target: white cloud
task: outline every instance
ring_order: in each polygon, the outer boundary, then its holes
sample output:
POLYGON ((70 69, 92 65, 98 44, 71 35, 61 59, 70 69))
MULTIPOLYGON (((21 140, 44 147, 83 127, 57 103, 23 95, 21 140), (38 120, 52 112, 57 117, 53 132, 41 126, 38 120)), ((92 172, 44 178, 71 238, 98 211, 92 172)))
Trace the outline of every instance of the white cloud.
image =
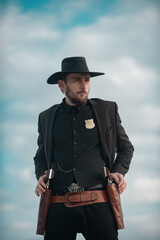
POLYGON ((141 177, 137 178, 134 178, 134 181, 131 183, 130 181, 129 187, 126 191, 124 195, 122 196, 124 204, 143 204, 160 202, 160 178, 153 178, 141 177))
POLYGON ((0 212, 11 212, 16 210, 16 206, 12 204, 0 204, 0 212))
MULTIPOLYGON (((153 81, 158 78, 155 71, 154 70, 150 68, 150 69, 140 65, 138 63, 135 59, 128 57, 122 57, 124 58, 120 58, 115 61, 111 61, 111 62, 109 65, 110 73, 112 77, 112 80, 118 87, 127 88, 130 86, 131 89, 134 85, 134 88, 138 86, 138 88, 136 92, 139 91, 143 94, 143 87, 148 88, 148 86, 152 85, 151 79, 153 79, 153 81), (114 71, 115 65, 116 67, 116 71, 114 71), (129 75, 129 79, 128 77, 129 75)), ((133 92, 136 89, 132 89, 133 92)))
MULTIPOLYGON (((158 82, 158 74, 155 70, 150 67, 144 66, 139 63, 136 58, 126 57, 121 57, 107 63, 108 73, 108 77, 107 81, 111 86, 111 91, 110 96, 114 95, 118 100, 118 102, 122 102, 123 104, 128 98, 128 103, 133 104, 135 108, 134 109, 137 113, 137 111, 142 104, 139 103, 147 104, 149 105, 151 98, 155 97, 151 94, 154 90, 155 86, 158 82)), ((104 93, 105 89, 101 91, 104 93)), ((127 100, 126 102, 127 107, 128 109, 127 100)), ((140 114, 142 114, 140 108, 140 114)), ((150 109, 152 108, 151 104, 150 109)), ((154 110, 154 105, 153 107, 154 110)))
POLYGON ((8 121, 4 123, 1 126, 3 133, 4 138, 3 141, 3 146, 6 150, 6 146, 9 150, 10 149, 17 151, 28 146, 30 146, 31 136, 33 137, 33 133, 35 132, 36 125, 35 125, 31 122, 15 122, 8 121), (8 143, 8 142, 10 142, 9 146, 8 143))
POLYGON ((135 191, 134 192, 136 193, 137 197, 136 196, 136 201, 142 201, 143 203, 144 199, 146 202, 155 202, 160 201, 160 179, 152 179, 146 178, 142 178, 140 179, 135 179, 134 185, 133 186, 135 191))
POLYGON ((156 131, 156 130, 160 130, 160 120, 159 122, 160 116, 160 106, 156 105, 155 106, 150 104, 151 105, 147 104, 140 108, 141 113, 143 116, 145 120, 146 125, 148 125, 148 128, 156 131))
POLYGON ((7 11, 2 14, 1 30, 3 34, 2 40, 6 43, 5 45, 6 47, 8 43, 13 43, 14 44, 10 46, 16 46, 16 43, 19 43, 21 47, 23 43, 22 40, 26 43, 28 42, 26 41, 32 41, 39 40, 37 41, 46 40, 55 40, 58 36, 59 38, 59 31, 54 28, 53 28, 55 24, 55 20, 54 15, 49 15, 49 17, 46 13, 45 17, 41 17, 35 12, 24 13, 22 14, 20 9, 18 7, 12 6, 7 9, 7 11), (22 33, 20 34, 14 34, 16 33, 22 33))
MULTIPOLYGON (((158 28, 159 15, 159 11, 155 8, 150 8, 148 9, 144 9, 139 12, 133 14, 123 15, 109 16, 105 15, 92 24, 85 26, 77 27, 69 31, 66 38, 63 46, 68 52, 73 51, 78 51, 88 55, 94 59, 95 64, 97 58, 97 64, 101 66, 98 59, 102 59, 102 62, 107 60, 107 62, 114 60, 120 56, 128 56, 128 54, 137 57, 139 60, 139 57, 143 58, 143 62, 145 62, 149 56, 147 53, 155 49, 155 46, 151 47, 150 43, 154 41, 154 42, 158 44, 158 41, 153 37, 156 30, 156 25, 158 28)), ((94 64, 94 68, 96 65, 94 64)))
POLYGON ((144 150, 145 148, 147 152, 147 149, 152 149, 157 150, 159 149, 160 137, 160 136, 153 133, 149 134, 151 133, 142 133, 138 134, 132 135, 132 140, 135 146, 137 146, 137 148, 144 150))
POLYGON ((32 228, 32 223, 27 221, 25 221, 17 222, 19 221, 12 223, 11 227, 13 228, 11 229, 18 230, 28 230, 32 228))
POLYGON ((45 9, 47 9, 47 13, 48 12, 51 14, 55 14, 53 15, 57 17, 57 24, 67 24, 72 23, 73 19, 78 15, 81 13, 87 12, 90 7, 91 4, 93 4, 93 0, 92 2, 83 0, 79 1, 70 0, 66 1, 61 4, 55 3, 55 1, 51 1, 45 5, 45 9))
POLYGON ((130 228, 134 229, 133 232, 135 231, 134 236, 137 235, 136 238, 137 239, 143 239, 141 238, 148 239, 158 239, 159 235, 160 237, 160 233, 159 224, 160 218, 158 214, 150 214, 146 212, 147 213, 142 214, 138 214, 138 212, 136 215, 132 215, 127 218, 127 227, 130 226, 130 228), (139 238, 137 238, 138 237, 139 235, 139 238))
POLYGON ((27 182, 30 182, 31 181, 33 176, 32 169, 26 168, 25 169, 21 169, 21 170, 18 175, 19 175, 20 180, 27 182))
MULTIPOLYGON (((15 179, 16 182, 26 184, 32 184, 35 179, 35 183, 36 181, 33 170, 33 166, 29 165, 29 167, 20 167, 17 169, 18 168, 10 164, 6 163, 5 168, 4 170, 6 175, 9 176, 10 179, 15 179)), ((25 191, 26 193, 26 190, 25 191)))

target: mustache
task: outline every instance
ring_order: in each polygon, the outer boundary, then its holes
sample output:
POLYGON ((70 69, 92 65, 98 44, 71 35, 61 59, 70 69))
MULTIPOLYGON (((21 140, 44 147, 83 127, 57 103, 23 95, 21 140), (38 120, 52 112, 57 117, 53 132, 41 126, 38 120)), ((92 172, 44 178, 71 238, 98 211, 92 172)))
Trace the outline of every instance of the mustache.
POLYGON ((87 94, 87 91, 83 90, 80 91, 76 93, 80 94, 83 93, 87 94))

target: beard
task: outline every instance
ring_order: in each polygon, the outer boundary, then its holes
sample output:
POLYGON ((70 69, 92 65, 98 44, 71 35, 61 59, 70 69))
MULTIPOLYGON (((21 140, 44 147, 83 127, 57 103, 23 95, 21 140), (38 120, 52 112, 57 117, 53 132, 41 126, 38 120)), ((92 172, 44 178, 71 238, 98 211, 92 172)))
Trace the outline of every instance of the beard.
POLYGON ((67 87, 69 86, 66 86, 66 90, 65 94, 73 104, 78 105, 83 105, 87 102, 88 98, 88 93, 84 90, 80 91, 76 93, 74 93, 67 87))

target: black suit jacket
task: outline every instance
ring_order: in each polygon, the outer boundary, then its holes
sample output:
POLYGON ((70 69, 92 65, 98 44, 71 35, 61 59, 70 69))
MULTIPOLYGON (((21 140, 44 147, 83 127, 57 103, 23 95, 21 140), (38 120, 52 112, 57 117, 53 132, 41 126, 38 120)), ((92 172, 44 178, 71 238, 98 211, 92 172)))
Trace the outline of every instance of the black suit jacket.
MULTIPOLYGON (((104 160, 108 166, 111 172, 118 172, 124 175, 127 173, 130 164, 134 149, 128 137, 125 132, 124 128, 122 127, 120 118, 118 112, 117 104, 114 102, 106 101, 99 99, 90 99, 89 101, 91 105, 97 121, 100 138, 104 160)), ((54 120, 59 104, 57 104, 39 114, 38 129, 39 134, 38 139, 38 149, 34 158, 35 166, 35 171, 37 179, 44 174, 45 170, 49 169, 51 166, 51 162, 54 161, 54 157, 53 134, 53 124, 54 120)))

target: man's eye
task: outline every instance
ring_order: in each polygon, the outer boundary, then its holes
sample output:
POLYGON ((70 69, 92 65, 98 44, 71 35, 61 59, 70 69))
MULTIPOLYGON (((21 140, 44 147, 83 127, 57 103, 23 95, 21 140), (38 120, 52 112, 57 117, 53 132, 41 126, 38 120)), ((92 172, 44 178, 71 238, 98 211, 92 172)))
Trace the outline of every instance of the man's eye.
POLYGON ((74 79, 78 82, 80 81, 80 78, 78 78, 74 79))
POLYGON ((85 79, 86 83, 87 82, 91 80, 88 78, 85 79))

